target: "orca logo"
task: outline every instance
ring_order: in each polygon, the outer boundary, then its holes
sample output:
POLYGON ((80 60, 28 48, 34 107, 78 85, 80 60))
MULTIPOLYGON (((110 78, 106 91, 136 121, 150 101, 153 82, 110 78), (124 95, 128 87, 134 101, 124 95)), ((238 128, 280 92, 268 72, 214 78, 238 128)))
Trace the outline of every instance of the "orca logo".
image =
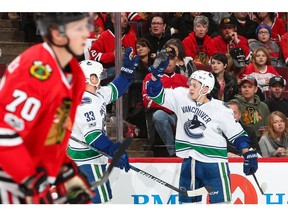
POLYGON ((206 128, 205 124, 198 120, 197 114, 196 116, 195 114, 192 120, 190 120, 186 121, 184 125, 184 129, 187 135, 193 138, 197 138, 198 139, 204 137, 203 132, 206 128))

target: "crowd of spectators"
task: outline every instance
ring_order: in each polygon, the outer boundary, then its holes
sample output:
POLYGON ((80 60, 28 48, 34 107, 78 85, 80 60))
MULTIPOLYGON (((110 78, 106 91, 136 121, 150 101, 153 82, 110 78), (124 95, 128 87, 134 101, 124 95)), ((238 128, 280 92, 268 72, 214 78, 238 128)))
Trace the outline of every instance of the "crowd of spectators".
MULTIPOLYGON (((288 155, 287 130, 288 130, 287 119, 283 119, 283 115, 288 117, 288 103, 286 98, 286 79, 278 72, 278 68, 288 68, 288 52, 287 13, 275 12, 226 12, 216 13, 196 12, 174 13, 165 12, 159 13, 121 12, 121 35, 122 51, 131 46, 134 50, 134 55, 139 55, 141 60, 136 72, 136 76, 129 89, 127 96, 128 103, 127 107, 128 115, 125 120, 140 128, 140 133, 134 136, 145 137, 151 137, 158 133, 162 141, 167 148, 168 156, 175 156, 171 140, 173 133, 173 123, 167 131, 163 130, 167 121, 159 121, 159 115, 162 119, 164 114, 154 115, 157 110, 164 110, 159 107, 153 107, 145 93, 145 83, 149 76, 148 67, 152 65, 157 53, 163 48, 172 49, 174 53, 167 71, 162 79, 166 79, 167 88, 173 88, 180 85, 184 86, 184 82, 195 70, 204 68, 214 74, 216 84, 210 95, 214 98, 229 103, 231 107, 239 109, 240 117, 238 121, 247 126, 256 134, 260 147, 254 143, 259 154, 265 157, 280 157, 288 155), (151 131, 151 124, 159 127, 151 131), (277 150, 277 145, 286 150, 277 150), (164 135, 169 131, 170 136, 164 135)), ((98 13, 93 14, 95 28, 87 42, 85 54, 80 59, 90 59, 100 62, 106 70, 107 74, 106 83, 115 76, 115 13, 98 13)), ((33 38, 29 29, 37 32, 31 22, 31 14, 21 13, 16 16, 24 18, 23 28, 29 33, 26 40, 33 38)), ((105 79, 101 81, 105 86, 105 79)), ((171 113, 166 110, 166 115, 171 113)))
MULTIPOLYGON (((153 107, 145 93, 145 82, 149 77, 148 67, 152 64, 157 53, 163 48, 175 49, 175 59, 173 56, 173 68, 167 71, 162 79, 166 80, 167 88, 173 88, 180 84, 175 81, 175 75, 181 75, 187 78, 196 70, 203 67, 213 72, 216 82, 211 94, 214 98, 233 104, 237 103, 241 118, 238 119, 243 125, 255 134, 258 142, 262 136, 270 136, 266 125, 272 111, 271 101, 278 104, 280 111, 287 115, 286 101, 283 97, 284 93, 275 100, 275 89, 285 91, 286 82, 278 72, 276 68, 288 66, 286 21, 284 13, 261 12, 257 13, 240 12, 226 13, 206 13, 202 12, 180 13, 141 13, 133 12, 125 13, 121 13, 122 44, 123 50, 128 46, 132 46, 137 54, 141 56, 141 63, 138 67, 135 80, 128 92, 128 107, 129 113, 126 120, 140 128, 140 136, 149 137, 150 148, 155 142, 155 137, 166 146, 165 156, 174 156, 173 141, 175 120, 172 113, 160 107, 153 107), (283 86, 277 82, 277 87, 273 87, 271 80, 278 76, 284 80, 283 86), (142 128, 143 123, 147 128, 142 128), (140 93, 142 88, 142 96, 140 93)), ((108 53, 113 64, 115 49, 113 39, 115 39, 113 28, 113 13, 96 13, 95 18, 95 28, 94 41, 89 48, 90 58, 102 63, 105 67, 107 63, 104 58, 108 53), (104 49, 104 44, 108 43, 106 31, 110 33, 109 51, 104 49), (98 17, 105 17, 102 22, 100 26, 98 17), (110 26, 104 23, 111 19, 110 26)), ((253 140, 254 145, 261 156, 260 148, 253 140)), ((280 156, 276 153, 271 156, 280 156)), ((110 77, 116 74, 110 73, 110 77)))

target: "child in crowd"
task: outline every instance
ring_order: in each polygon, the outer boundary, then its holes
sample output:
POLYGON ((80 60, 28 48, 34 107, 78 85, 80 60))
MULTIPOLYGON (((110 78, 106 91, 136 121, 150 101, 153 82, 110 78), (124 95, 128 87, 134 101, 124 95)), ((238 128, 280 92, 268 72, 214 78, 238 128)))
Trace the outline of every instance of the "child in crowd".
POLYGON ((261 90, 262 92, 267 91, 268 91, 269 83, 270 78, 274 76, 280 76, 278 72, 276 70, 271 64, 269 53, 267 49, 262 47, 257 47, 252 54, 252 60, 245 70, 242 75, 242 78, 248 75, 252 76, 257 80, 258 86, 261 90))

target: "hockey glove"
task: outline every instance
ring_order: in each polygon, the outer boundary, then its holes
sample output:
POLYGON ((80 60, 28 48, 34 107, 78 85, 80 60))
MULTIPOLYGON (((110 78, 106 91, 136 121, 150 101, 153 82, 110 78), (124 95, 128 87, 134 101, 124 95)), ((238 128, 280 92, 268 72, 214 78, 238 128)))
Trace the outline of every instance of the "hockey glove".
POLYGON ((92 203, 91 199, 95 194, 94 192, 91 188, 91 186, 85 174, 80 171, 80 170, 74 162, 70 162, 72 163, 67 163, 63 165, 57 178, 55 184, 57 193, 59 198, 66 196, 67 198, 67 203, 74 204, 81 204, 92 203))
MULTIPOLYGON (((115 166, 121 169, 122 171, 124 168, 125 172, 128 172, 130 168, 129 162, 129 158, 127 153, 125 152, 118 161, 117 165, 115 166)), ((121 143, 120 142, 116 142, 118 143, 113 144, 109 147, 107 152, 110 156, 114 157, 114 156, 117 152, 121 143)))
POLYGON ((258 159, 257 152, 255 150, 251 150, 243 154, 244 160, 243 172, 247 175, 251 175, 255 173, 257 171, 258 167, 258 159))
POLYGON ((50 184, 49 184, 47 179, 47 175, 44 169, 38 168, 37 170, 37 174, 33 175, 34 176, 29 177, 21 183, 19 187, 20 191, 24 193, 25 197, 24 197, 26 205, 27 204, 52 204, 53 200, 50 191, 50 184))
POLYGON ((139 63, 140 58, 137 55, 133 57, 133 49, 130 47, 128 47, 125 52, 123 61, 123 65, 120 70, 120 74, 125 77, 125 78, 129 80, 134 79, 135 74, 135 70, 139 63))
POLYGON ((165 48, 164 48, 159 52, 158 52, 155 60, 154 61, 153 65, 148 68, 148 71, 152 73, 154 77, 158 80, 164 75, 166 69, 169 64, 169 54, 167 53, 165 48))

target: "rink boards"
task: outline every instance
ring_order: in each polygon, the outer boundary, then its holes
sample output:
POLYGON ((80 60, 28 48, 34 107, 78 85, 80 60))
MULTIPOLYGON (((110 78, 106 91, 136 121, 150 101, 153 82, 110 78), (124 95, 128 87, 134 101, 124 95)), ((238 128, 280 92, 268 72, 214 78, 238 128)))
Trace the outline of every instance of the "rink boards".
MULTIPOLYGON (((263 196, 261 193, 253 177, 251 176, 246 176, 243 172, 243 159, 233 158, 229 160, 231 175, 232 204, 287 204, 288 198, 288 189, 287 185, 288 179, 288 159, 280 158, 273 159, 263 158, 259 158, 259 167, 256 176, 261 187, 265 190, 263 196)), ((175 191, 155 181, 132 170, 127 173, 117 168, 115 168, 112 172, 110 179, 113 194, 113 198, 110 204, 136 204, 143 205, 148 204, 163 205, 161 204, 175 205, 182 204, 178 202, 178 193, 175 191)), ((134 166, 178 188, 178 183, 180 172, 181 162, 181 158, 131 158, 130 163, 134 166)), ((203 195, 202 203, 208 203, 208 197, 203 195)))

